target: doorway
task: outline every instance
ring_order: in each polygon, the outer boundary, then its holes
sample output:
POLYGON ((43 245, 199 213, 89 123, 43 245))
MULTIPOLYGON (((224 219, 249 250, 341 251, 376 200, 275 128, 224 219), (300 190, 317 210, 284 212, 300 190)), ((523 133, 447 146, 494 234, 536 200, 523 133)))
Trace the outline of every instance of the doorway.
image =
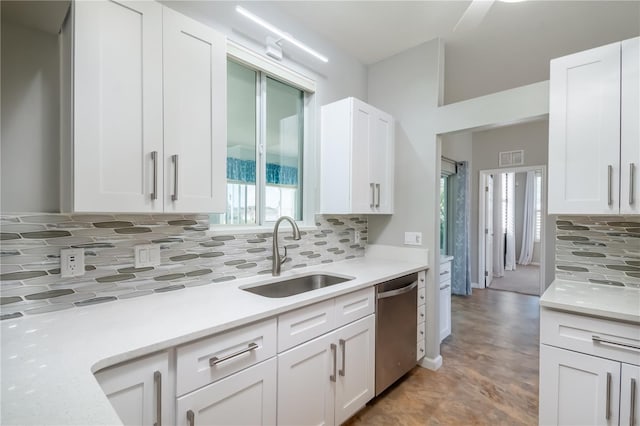
POLYGON ((546 202, 546 166, 532 166, 479 171, 479 235, 478 242, 479 287, 536 295, 541 295, 545 287, 545 232, 546 202))

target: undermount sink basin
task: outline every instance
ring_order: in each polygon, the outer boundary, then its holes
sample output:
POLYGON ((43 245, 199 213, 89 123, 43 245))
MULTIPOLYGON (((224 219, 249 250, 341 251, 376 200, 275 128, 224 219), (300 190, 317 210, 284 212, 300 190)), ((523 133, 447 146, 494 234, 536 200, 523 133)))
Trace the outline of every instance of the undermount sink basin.
POLYGON ((241 289, 261 296, 272 298, 281 298, 295 295, 322 288, 349 281, 354 278, 322 274, 315 274, 311 275, 301 276, 252 287, 243 288, 241 289))

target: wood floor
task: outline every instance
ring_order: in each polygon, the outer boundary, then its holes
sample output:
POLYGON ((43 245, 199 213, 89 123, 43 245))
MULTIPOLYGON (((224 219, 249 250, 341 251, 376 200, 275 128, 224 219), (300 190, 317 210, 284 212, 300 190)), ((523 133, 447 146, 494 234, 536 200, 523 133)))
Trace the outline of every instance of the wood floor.
POLYGON ((538 413, 539 297, 502 291, 474 289, 473 295, 468 297, 454 296, 452 302, 452 335, 446 339, 441 347, 443 366, 436 372, 419 367, 412 370, 403 379, 372 401, 346 424, 350 426, 376 425, 537 425, 538 413))

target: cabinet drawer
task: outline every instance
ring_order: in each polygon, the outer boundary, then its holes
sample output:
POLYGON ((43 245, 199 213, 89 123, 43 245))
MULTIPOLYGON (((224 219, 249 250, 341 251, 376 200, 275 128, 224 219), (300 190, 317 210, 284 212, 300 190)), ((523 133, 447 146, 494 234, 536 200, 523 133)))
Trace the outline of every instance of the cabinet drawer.
POLYGON ((278 317, 278 352, 280 352, 321 335, 335 328, 335 318, 334 299, 318 303, 290 312, 284 313, 278 317))
POLYGON ((426 320, 426 305, 422 304, 424 305, 419 305, 417 308, 417 321, 418 323, 423 322, 426 320))
POLYGON ((177 348, 177 395, 181 395, 227 376, 245 368, 274 356, 276 352, 276 319, 274 318, 209 337, 177 348))
POLYGON ((426 288, 424 287, 418 289, 418 293, 417 300, 418 305, 424 305, 426 301, 426 288))
POLYGON ((425 288, 426 278, 426 271, 419 271, 418 274, 418 288, 425 288))
POLYGON ((640 327, 636 325, 584 316, 561 312, 543 308, 541 314, 540 343, 563 348, 596 356, 636 365, 640 365, 640 327))
POLYGON ((371 287, 341 296, 335 299, 335 328, 337 328, 374 313, 375 307, 375 289, 371 287))
POLYGON ((425 339, 426 327, 426 323, 424 322, 420 322, 418 323, 417 334, 417 342, 419 343, 425 339))
POLYGON ((425 344, 424 340, 422 341, 417 343, 417 349, 416 353, 417 359, 418 361, 422 359, 425 355, 425 344))
POLYGON ((447 262, 440 265, 439 280, 440 284, 447 280, 451 280, 451 262, 447 262))

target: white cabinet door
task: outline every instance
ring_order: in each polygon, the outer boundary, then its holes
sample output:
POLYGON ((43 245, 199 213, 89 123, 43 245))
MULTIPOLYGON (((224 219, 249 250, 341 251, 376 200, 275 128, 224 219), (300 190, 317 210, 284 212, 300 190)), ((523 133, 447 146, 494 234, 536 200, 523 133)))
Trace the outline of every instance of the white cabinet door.
POLYGON ((452 281, 448 280, 440 284, 440 311, 439 315, 440 321, 440 340, 441 342, 447 337, 451 334, 451 282, 452 281))
POLYGON ((640 426, 640 367, 623 363, 621 369, 621 385, 620 408, 620 426, 640 426))
POLYGON ((335 424, 341 424, 354 414, 374 397, 375 389, 374 375, 375 367, 375 315, 370 315, 335 331, 335 337, 338 341, 338 358, 337 365, 338 371, 335 400, 335 424))
POLYGON ((622 82, 621 115, 621 148, 620 203, 620 214, 640 214, 640 38, 622 41, 622 70, 621 74, 622 82))
POLYGON ((334 403, 335 383, 337 376, 337 346, 334 342, 334 333, 329 333, 278 355, 278 397, 277 416, 279 425, 301 426, 306 425, 334 425, 334 403))
POLYGON ((375 200, 375 185, 371 178, 370 167, 370 155, 372 136, 372 124, 374 121, 373 112, 368 105, 356 99, 353 99, 352 110, 353 124, 353 130, 351 153, 351 212, 364 213, 373 211, 375 200))
POLYGON ((620 42, 552 60, 550 67, 549 161, 549 214, 610 214, 619 212, 620 140, 620 42))
POLYGON ((276 390, 277 368, 276 359, 272 358, 177 399, 176 414, 177 419, 176 424, 193 426, 198 425, 212 426, 241 425, 251 426, 260 425, 276 425, 276 390))
POLYGON ((394 175, 394 149, 393 145, 394 135, 394 123, 392 117, 380 111, 375 111, 374 119, 371 124, 372 128, 371 133, 371 144, 369 149, 370 181, 374 184, 375 190, 374 197, 374 212, 381 213, 389 214, 393 213, 394 175))
POLYGON ((162 153, 163 138, 162 123, 162 6, 155 2, 117 1, 74 2, 75 17, 74 56, 74 196, 73 211, 137 212, 162 211, 162 162, 158 164, 157 199, 153 199, 154 185, 154 169, 153 152, 162 153))
POLYGON ((164 134, 165 212, 224 212, 226 204, 226 42, 225 37, 206 26, 165 7, 163 11, 164 95, 164 134))
POLYGON ((620 363, 571 351, 561 349, 541 344, 540 353, 540 410, 539 425, 618 425, 618 410, 620 398, 620 363))
POLYGON ((95 376, 124 425, 139 426, 151 426, 155 424, 172 424, 172 407, 174 398, 172 394, 172 381, 168 374, 169 368, 168 354, 166 352, 147 357, 115 367, 109 368, 96 373, 95 376))

